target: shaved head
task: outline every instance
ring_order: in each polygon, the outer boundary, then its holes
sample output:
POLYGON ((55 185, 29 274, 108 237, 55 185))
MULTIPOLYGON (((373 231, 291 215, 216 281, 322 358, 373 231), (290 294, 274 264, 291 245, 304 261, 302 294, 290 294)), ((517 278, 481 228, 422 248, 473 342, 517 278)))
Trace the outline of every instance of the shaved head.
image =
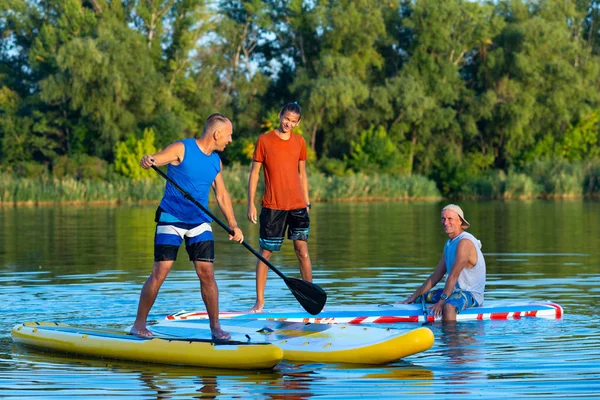
POLYGON ((203 135, 214 132, 216 130, 223 130, 225 126, 231 123, 229 119, 220 113, 216 113, 209 116, 206 120, 204 126, 203 135))

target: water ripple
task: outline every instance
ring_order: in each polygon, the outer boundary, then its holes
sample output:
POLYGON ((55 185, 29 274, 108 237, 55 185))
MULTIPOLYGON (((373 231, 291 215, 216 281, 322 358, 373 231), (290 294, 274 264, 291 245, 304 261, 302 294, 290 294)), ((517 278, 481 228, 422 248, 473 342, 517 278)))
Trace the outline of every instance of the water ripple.
MULTIPOLYGON (((41 351, 14 344, 9 335, 13 325, 26 321, 56 321, 79 325, 122 329, 133 322, 141 287, 151 268, 152 209, 148 208, 82 208, 14 210, 1 208, 0 251, 2 255, 0 277, 0 398, 21 398, 168 398, 183 397, 279 399, 401 398, 407 396, 430 399, 467 398, 597 398, 600 391, 600 341, 598 301, 600 294, 600 228, 591 223, 585 233, 569 222, 576 219, 578 203, 562 203, 540 202, 536 208, 522 203, 468 203, 469 219, 484 243, 488 265, 487 300, 552 300, 562 305, 566 314, 561 320, 529 319, 506 321, 470 321, 453 325, 436 323, 430 326, 435 336, 434 346, 429 350, 383 366, 281 363, 273 371, 241 371, 194 368, 87 358, 41 351), (22 233, 9 222, 41 217, 48 223, 22 233), (553 216, 555 225, 573 228, 536 236, 547 214, 553 216), (488 217, 508 210, 518 210, 519 221, 505 217, 490 225, 488 217), (31 241, 40 245, 34 251, 19 244, 31 241), (61 224, 65 218, 79 223, 61 224), (100 247, 97 237, 106 238, 100 247)), ((315 281, 328 291, 328 305, 390 304, 407 297, 430 273, 438 260, 443 239, 430 217, 439 213, 436 205, 384 204, 324 205, 315 211, 315 223, 310 242, 315 281)), ((222 309, 239 310, 249 309, 254 303, 254 257, 219 235, 216 245, 219 250, 215 268, 222 309)), ((182 251, 153 308, 149 319, 158 319, 174 311, 203 309, 197 278, 182 251)), ((297 307, 297 302, 281 279, 269 274, 266 309, 297 307)), ((272 262, 288 276, 298 277, 297 260, 290 245, 274 256, 272 262)), ((243 228, 252 242, 256 243, 257 228, 248 224, 243 228)), ((389 325, 391 329, 410 330, 418 324, 389 325)), ((587 207, 600 214, 600 203, 585 203, 587 207)))

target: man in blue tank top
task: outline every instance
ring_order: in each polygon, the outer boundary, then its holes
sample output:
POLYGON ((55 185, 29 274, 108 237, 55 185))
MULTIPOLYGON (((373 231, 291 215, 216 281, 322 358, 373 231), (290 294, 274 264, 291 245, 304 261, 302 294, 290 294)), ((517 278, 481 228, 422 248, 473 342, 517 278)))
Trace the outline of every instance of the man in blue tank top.
MULTIPOLYGON (((208 313, 213 338, 221 340, 230 339, 230 334, 223 331, 219 322, 218 287, 215 280, 213 267, 214 255, 214 243, 210 218, 198 207, 186 198, 171 184, 167 182, 164 195, 156 214, 156 224, 154 251, 154 263, 151 275, 144 284, 140 296, 137 314, 131 333, 141 336, 152 336, 146 325, 147 317, 157 297, 160 288, 167 276, 176 258, 179 247, 184 240, 189 258, 194 264, 196 272, 201 284, 201 295, 208 313)), ((198 139, 190 138, 175 142, 156 154, 144 156, 141 160, 141 166, 146 169, 154 165, 159 166, 168 165, 167 175, 202 205, 208 208, 209 192, 212 187, 218 204, 234 234, 229 236, 230 240, 243 242, 243 233, 238 227, 233 211, 231 200, 222 176, 222 163, 216 151, 223 151, 232 140, 232 122, 221 114, 213 114, 206 119, 202 137, 198 139)))
POLYGON ((450 204, 442 209, 441 221, 445 232, 449 238, 444 247, 442 258, 434 271, 416 291, 408 298, 400 303, 406 304, 413 303, 419 298, 423 296, 426 303, 433 303, 433 306, 428 307, 436 318, 442 317, 443 321, 456 321, 456 314, 467 308, 483 304, 486 279, 486 265, 481 249, 481 242, 465 231, 470 225, 465 219, 463 210, 458 205, 450 204), (447 275, 445 284, 443 289, 431 290, 445 275, 447 275))

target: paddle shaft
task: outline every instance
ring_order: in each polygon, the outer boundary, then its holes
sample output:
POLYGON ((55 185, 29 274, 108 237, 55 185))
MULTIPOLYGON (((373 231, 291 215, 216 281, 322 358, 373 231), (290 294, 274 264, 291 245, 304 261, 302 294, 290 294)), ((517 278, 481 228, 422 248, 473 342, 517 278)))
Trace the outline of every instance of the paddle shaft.
POLYGON ((425 294, 422 294, 421 297, 422 312, 424 317, 424 323, 421 325, 424 326, 429 324, 428 318, 428 314, 426 306, 425 298, 425 294))
MULTIPOLYGON (((234 235, 234 231, 227 225, 220 220, 208 209, 194 198, 176 183, 155 165, 151 167, 160 175, 164 178, 173 186, 182 193, 184 197, 196 205, 226 231, 231 235, 234 235)), ((274 266, 263 256, 258 252, 244 240, 240 243, 251 252, 261 261, 280 277, 288 282, 288 278, 274 266)))

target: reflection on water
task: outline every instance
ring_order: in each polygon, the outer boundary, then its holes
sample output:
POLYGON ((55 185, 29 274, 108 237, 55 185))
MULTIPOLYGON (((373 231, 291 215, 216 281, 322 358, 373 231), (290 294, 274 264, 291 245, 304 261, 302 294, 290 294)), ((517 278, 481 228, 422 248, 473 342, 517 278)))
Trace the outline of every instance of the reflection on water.
POLYGON ((101 360, 43 351, 13 344, 11 349, 13 363, 21 370, 28 370, 37 377, 27 385, 21 384, 18 388, 31 390, 31 395, 42 395, 58 391, 63 395, 71 393, 97 392, 105 396, 139 395, 146 398, 169 399, 184 394, 197 394, 204 398, 214 398, 220 395, 233 396, 243 398, 257 396, 263 393, 274 399, 306 399, 312 397, 311 386, 315 383, 327 383, 329 378, 344 382, 359 380, 364 382, 371 381, 372 386, 388 380, 407 381, 415 381, 417 386, 430 385, 433 374, 430 370, 400 360, 395 366, 368 367, 363 365, 347 365, 299 364, 283 362, 272 371, 244 371, 171 366, 115 360, 101 360), (83 378, 76 381, 69 379, 70 374, 83 378), (110 373, 110 379, 106 378, 106 373, 110 373), (69 385, 68 390, 62 385, 69 385))
POLYGON ((484 354, 479 350, 483 346, 477 341, 481 341, 485 334, 485 324, 477 322, 473 323, 469 322, 465 323, 448 322, 440 326, 439 339, 443 357, 447 358, 446 365, 449 370, 447 374, 441 377, 441 381, 447 381, 448 385, 446 391, 447 394, 458 395, 470 394, 471 392, 464 387, 468 381, 480 380, 483 373, 481 365, 484 354))
MULTIPOLYGON (((482 240, 488 268, 487 300, 552 300, 564 306, 565 316, 562 320, 467 321, 452 325, 432 324, 435 343, 432 349, 385 366, 280 363, 273 371, 237 371, 158 365, 76 357, 39 351, 12 344, 9 329, 19 322, 48 320, 95 327, 123 328, 133 322, 140 288, 152 265, 153 207, 0 208, 0 349, 0 397, 123 397, 167 399, 176 397, 293 399, 354 397, 385 398, 413 395, 436 399, 458 395, 477 398, 538 397, 593 397, 600 393, 600 337, 597 302, 600 291, 600 203, 588 201, 539 201, 531 202, 462 202, 475 235, 482 240)), ((413 292, 437 264, 445 237, 439 226, 440 203, 371 203, 367 204, 318 204, 311 213, 313 224, 309 243, 316 282, 328 291, 328 305, 391 304, 413 292)), ((216 271, 222 309, 250 309, 254 296, 254 257, 242 247, 228 241, 226 233, 216 231, 216 271)), ((203 309, 195 273, 182 252, 160 293, 150 318, 155 320, 175 311, 203 309)), ((297 305, 283 281, 271 274, 267 287, 266 310, 297 305)), ((282 251, 271 259, 286 275, 298 277, 297 258, 287 241, 282 251)), ((244 221, 242 227, 249 243, 257 246, 258 228, 244 221)), ((402 331, 417 328, 417 324, 389 325, 402 331)), ((244 207, 239 205, 235 212, 243 217, 244 207)))
MULTIPOLYGON (((182 393, 197 393, 215 395, 221 393, 220 383, 232 379, 238 384, 251 387, 251 383, 258 381, 275 382, 282 379, 282 374, 274 371, 251 371, 219 370, 190 367, 169 366, 145 363, 137 363, 115 360, 101 360, 62 354, 44 352, 13 344, 12 350, 13 360, 16 365, 33 368, 36 378, 33 383, 40 392, 48 391, 65 390, 61 387, 63 374, 72 374, 86 378, 69 382, 70 390, 85 391, 102 391, 102 395, 117 396, 139 394, 147 398, 150 396, 163 399, 171 398, 182 393)), ((231 390, 226 385, 223 391, 231 390)))
POLYGON ((447 362, 458 367, 466 368, 463 372, 453 373, 458 376, 468 376, 472 373, 468 369, 470 365, 475 365, 479 362, 481 354, 477 354, 479 349, 482 347, 480 342, 485 336, 485 324, 478 322, 469 322, 465 321, 465 323, 449 322, 441 325, 439 339, 440 343, 440 347, 443 351, 444 355, 448 358, 447 362))

